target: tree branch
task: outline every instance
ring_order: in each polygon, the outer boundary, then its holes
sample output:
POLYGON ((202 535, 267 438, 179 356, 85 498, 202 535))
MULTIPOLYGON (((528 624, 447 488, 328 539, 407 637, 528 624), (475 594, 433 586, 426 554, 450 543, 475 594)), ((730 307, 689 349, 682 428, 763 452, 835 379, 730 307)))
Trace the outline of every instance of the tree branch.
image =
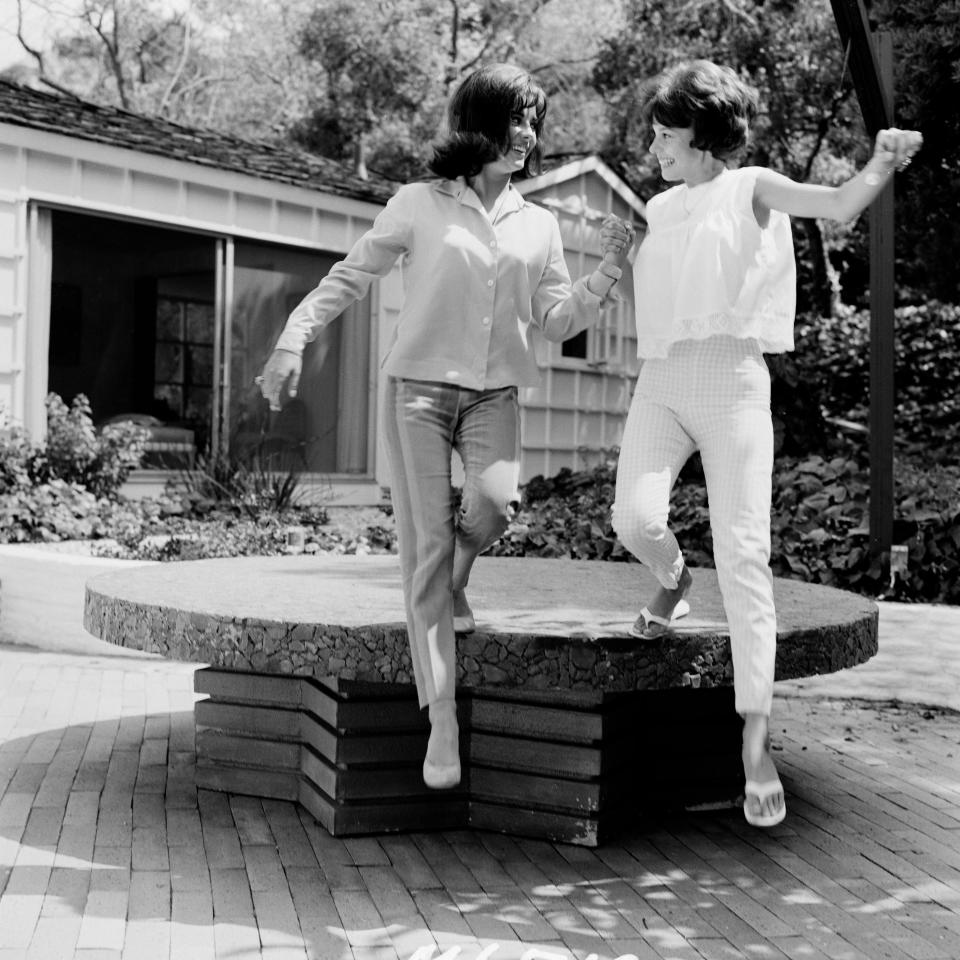
POLYGON ((184 30, 183 39, 181 47, 181 55, 158 105, 158 113, 164 116, 170 98, 184 71, 191 45, 191 20, 190 15, 192 7, 192 0, 189 0, 187 7, 183 14, 184 30))
POLYGON ((119 59, 119 16, 117 11, 116 0, 112 0, 113 16, 112 39, 108 37, 104 22, 103 10, 95 11, 94 7, 90 5, 86 6, 84 13, 88 23, 100 39, 105 49, 117 87, 120 103, 124 109, 131 109, 122 68, 119 59))
POLYGON ((48 76, 43 54, 28 43, 23 32, 23 11, 22 0, 17 0, 17 22, 16 37, 21 46, 27 54, 33 57, 37 64, 38 72, 38 79, 45 85, 63 94, 76 98, 75 93, 53 80, 48 76))
POLYGON ((459 18, 460 14, 458 0, 450 0, 452 8, 451 33, 451 38, 449 54, 450 60, 450 68, 446 71, 451 81, 456 72, 456 66, 458 55, 459 23, 459 18))

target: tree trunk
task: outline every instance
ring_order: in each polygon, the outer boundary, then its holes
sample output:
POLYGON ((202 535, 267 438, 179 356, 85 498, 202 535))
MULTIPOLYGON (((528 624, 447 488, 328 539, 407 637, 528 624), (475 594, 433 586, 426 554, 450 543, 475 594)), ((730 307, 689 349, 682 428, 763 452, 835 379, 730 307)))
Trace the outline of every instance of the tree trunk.
POLYGON ((364 134, 358 133, 354 141, 354 174, 362 180, 368 180, 368 171, 366 165, 366 147, 364 134))

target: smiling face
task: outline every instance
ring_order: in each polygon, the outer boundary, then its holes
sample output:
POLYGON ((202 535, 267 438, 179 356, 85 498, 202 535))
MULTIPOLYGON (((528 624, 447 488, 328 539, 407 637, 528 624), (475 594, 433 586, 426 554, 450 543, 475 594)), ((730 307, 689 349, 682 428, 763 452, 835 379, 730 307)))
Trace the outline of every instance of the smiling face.
POLYGON ((694 131, 692 127, 669 127, 654 121, 652 125, 654 137, 649 149, 659 163, 662 178, 669 182, 685 182, 691 186, 712 178, 724 165, 710 153, 693 147, 694 131))
POLYGON ((506 152, 497 160, 487 165, 488 173, 510 176, 523 171, 527 159, 537 144, 537 133, 538 119, 536 106, 532 105, 511 113, 508 129, 508 144, 506 152))

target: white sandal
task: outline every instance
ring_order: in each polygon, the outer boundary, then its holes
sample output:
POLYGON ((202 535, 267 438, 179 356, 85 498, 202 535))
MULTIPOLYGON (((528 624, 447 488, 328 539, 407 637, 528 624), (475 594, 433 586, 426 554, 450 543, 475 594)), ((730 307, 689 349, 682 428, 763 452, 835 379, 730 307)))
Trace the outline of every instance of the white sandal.
POLYGON ((743 810, 746 821, 752 826, 764 828, 775 826, 784 820, 786 813, 785 791, 779 778, 775 780, 763 782, 749 780, 745 781, 743 810), (784 797, 778 808, 774 813, 767 815, 753 813, 749 808, 748 801, 753 798, 761 808, 765 802, 779 793, 784 797))
POLYGON ((685 599, 681 598, 676 605, 671 616, 666 618, 652 614, 647 607, 643 608, 629 632, 634 637, 645 640, 656 639, 664 635, 668 630, 671 622, 686 616, 690 613, 690 605, 685 599))

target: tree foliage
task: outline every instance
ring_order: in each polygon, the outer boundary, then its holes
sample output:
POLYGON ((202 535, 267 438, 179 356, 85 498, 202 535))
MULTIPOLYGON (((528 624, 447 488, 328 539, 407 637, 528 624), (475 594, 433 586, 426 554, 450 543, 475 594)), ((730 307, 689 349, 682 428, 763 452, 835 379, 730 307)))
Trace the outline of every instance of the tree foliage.
POLYGON ((960 243, 960 111, 956 108, 960 97, 960 2, 953 0, 874 0, 870 11, 880 29, 891 31, 894 52, 895 114, 898 126, 922 130, 925 143, 911 166, 909 175, 897 179, 898 283, 912 291, 955 303, 960 302, 960 272, 956 269, 960 243))
MULTIPOLYGON (((702 56, 731 65, 760 90, 763 108, 746 162, 767 164, 797 179, 836 184, 866 160, 869 150, 829 0, 482 0, 289 0, 276 4, 248 0, 15 0, 18 10, 44 10, 56 42, 42 48, 21 34, 28 60, 4 73, 97 101, 253 139, 293 140, 315 151, 402 180, 423 175, 431 146, 443 129, 444 106, 453 84, 481 63, 504 59, 526 67, 540 80, 550 99, 546 147, 549 155, 600 151, 645 198, 662 187, 646 152, 647 134, 636 112, 641 83, 676 60, 702 56)), ((960 0, 865 0, 874 25, 894 34, 897 125, 922 129, 926 143, 907 175, 897 178, 898 282, 901 299, 958 300, 960 276, 955 268, 960 232, 960 33, 960 0)), ((867 215, 850 225, 795 219, 802 308, 825 314, 835 311, 838 299, 861 306, 867 295, 867 215)))
POLYGON ((257 3, 253 0, 182 0, 176 4, 163 0, 80 0, 66 8, 57 0, 16 0, 21 26, 19 37, 28 60, 4 72, 12 79, 36 83, 89 100, 190 125, 210 127, 241 136, 261 139, 285 135, 290 123, 303 113, 310 76, 294 42, 301 27, 311 0, 294 0, 277 5, 257 3), (50 41, 46 46, 36 42, 22 25, 30 11, 44 14, 50 41))
MULTIPOLYGON (((610 134, 603 154, 638 184, 641 194, 648 197, 661 188, 656 166, 647 153, 649 132, 639 113, 643 85, 664 68, 680 60, 703 58, 729 65, 760 92, 761 108, 744 162, 769 166, 795 179, 832 183, 847 178, 852 171, 851 163, 865 160, 868 150, 828 0, 672 0, 626 0, 627 26, 623 33, 602 44, 593 80, 610 105, 610 134)), ((824 226, 813 220, 794 222, 799 257, 801 304, 829 314, 840 290, 827 253, 843 249, 851 229, 824 226)))
POLYGON ((439 8, 422 0, 332 0, 315 6, 299 37, 299 52, 321 70, 324 81, 312 103, 310 112, 295 129, 295 136, 308 148, 342 161, 352 157, 359 172, 365 172, 367 154, 372 150, 379 160, 382 152, 392 153, 392 166, 406 166, 415 157, 419 114, 432 104, 436 111, 438 102, 437 76, 443 74, 445 56, 437 42, 436 23, 439 8))
MULTIPOLYGON (((309 114, 294 128, 294 136, 307 147, 340 160, 352 159, 361 171, 368 163, 379 171, 402 180, 424 174, 432 143, 443 129, 445 103, 456 81, 483 63, 505 59, 520 64, 537 76, 551 100, 550 127, 555 131, 550 142, 561 151, 594 148, 600 141, 603 109, 589 83, 589 71, 602 33, 595 18, 597 10, 587 11, 574 0, 453 0, 441 5, 429 0, 318 0, 300 36, 300 54, 318 69, 318 80, 309 114)), ((603 0, 596 6, 610 15, 599 22, 613 29, 617 2, 603 0)))

